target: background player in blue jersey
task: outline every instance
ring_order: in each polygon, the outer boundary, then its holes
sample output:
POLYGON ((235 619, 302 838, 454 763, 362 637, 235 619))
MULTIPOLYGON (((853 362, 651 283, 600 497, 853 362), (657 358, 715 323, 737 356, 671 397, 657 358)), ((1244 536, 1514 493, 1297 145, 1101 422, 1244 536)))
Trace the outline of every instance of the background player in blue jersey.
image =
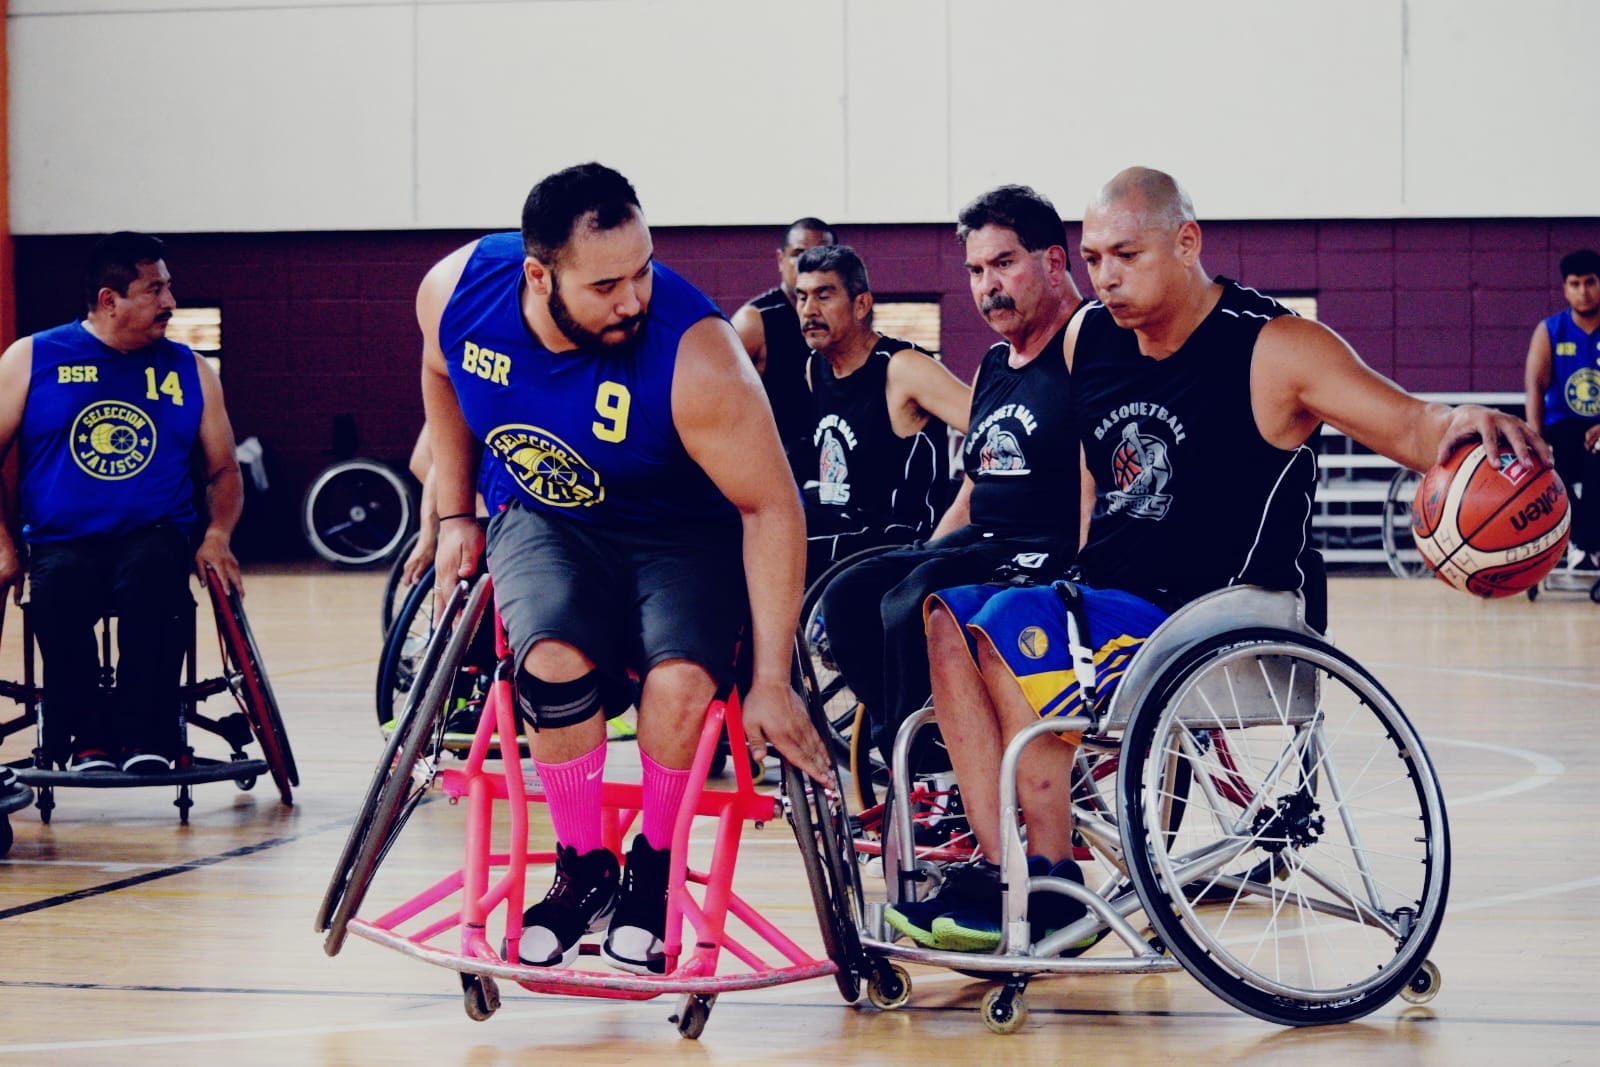
POLYGON ((441 519, 436 571, 447 581, 473 573, 484 551, 516 662, 518 698, 558 839, 556 883, 525 915, 520 953, 527 964, 557 966, 574 958, 583 934, 610 923, 603 951, 616 966, 639 971, 661 970, 668 846, 707 703, 731 673, 734 643, 746 621, 754 674, 744 699, 744 725, 757 759, 770 743, 819 782, 831 777, 826 752, 790 682, 792 643, 801 593, 804 535, 801 507, 759 379, 733 330, 707 298, 654 259, 651 236, 634 190, 621 174, 593 162, 558 172, 536 184, 524 205, 522 233, 493 234, 452 253, 428 272, 417 297, 424 344, 423 386, 441 519), (642 680, 638 727, 645 799, 641 830, 629 850, 625 875, 601 842, 600 786, 605 757, 604 714, 622 710, 624 673, 631 668, 642 680), (473 515, 473 458, 480 445, 504 477, 505 509, 492 500, 487 543, 473 515))
MULTIPOLYGON (((1111 179, 1085 211, 1081 249, 1098 300, 1069 329, 1065 345, 1092 513, 1078 561, 1099 689, 1168 612, 1203 593, 1237 583, 1306 592, 1308 622, 1323 629, 1319 558, 1307 546, 1317 466, 1307 441, 1323 421, 1411 469, 1427 469, 1469 438, 1505 443, 1524 462, 1548 464, 1548 449, 1522 420, 1474 404, 1452 408, 1415 399, 1369 368, 1333 330, 1291 314, 1256 291, 1207 274, 1200 261, 1201 233, 1190 198, 1167 173, 1132 167, 1111 179)), ((928 605, 928 646, 936 711, 959 781, 968 818, 984 857, 998 857, 1000 758, 1008 741, 1037 717, 1077 711, 1068 646, 1067 607, 1060 589, 1038 586, 1006 589, 971 587, 943 590, 928 605)), ((935 896, 889 908, 887 921, 920 943, 955 950, 990 950, 1000 943, 1000 889, 997 869, 984 860, 953 871, 935 896)), ((1071 859, 1070 778, 1077 736, 1056 735, 1029 746, 1018 766, 1018 800, 1027 815, 1029 871, 1083 881, 1071 859)), ((1081 906, 1060 895, 1040 893, 1030 902, 1035 938, 1082 915, 1081 906)))
MULTIPOLYGON (((243 588, 230 540, 243 508, 243 488, 218 375, 190 349, 164 337, 176 302, 160 239, 124 231, 104 238, 94 246, 84 277, 85 318, 17 341, 0 358, 0 456, 18 442, 20 531, 28 550, 31 617, 43 657, 48 701, 45 735, 52 759, 71 751, 71 769, 160 773, 179 755, 178 674, 188 635, 181 619, 188 605, 187 574, 214 570, 228 587, 243 588), (118 613, 117 708, 103 708, 95 698, 98 657, 92 627, 107 607, 118 613), (197 469, 205 488, 205 516, 195 508, 197 469)), ((8 523, 0 523, 0 591, 21 581, 23 566, 8 523)))
POLYGON ((785 230, 776 254, 780 284, 749 300, 732 315, 731 322, 762 379, 795 480, 802 484, 810 475, 811 396, 806 384, 805 371, 810 353, 803 338, 795 306, 795 291, 798 258, 807 249, 836 243, 832 229, 823 220, 810 216, 797 219, 785 230))
POLYGON ((1540 430, 1554 452, 1556 469, 1569 488, 1573 513, 1568 564, 1588 570, 1600 569, 1600 253, 1581 249, 1562 258, 1559 267, 1568 308, 1543 320, 1534 330, 1527 354, 1525 372, 1527 421, 1540 430))
POLYGON ((805 472, 808 584, 833 562, 868 547, 909 543, 929 536, 950 500, 948 426, 965 433, 972 391, 931 356, 908 341, 882 335, 872 325, 873 299, 867 269, 855 250, 843 244, 810 248, 800 258, 795 291, 802 332, 812 355, 805 372, 812 400, 810 459, 805 472))

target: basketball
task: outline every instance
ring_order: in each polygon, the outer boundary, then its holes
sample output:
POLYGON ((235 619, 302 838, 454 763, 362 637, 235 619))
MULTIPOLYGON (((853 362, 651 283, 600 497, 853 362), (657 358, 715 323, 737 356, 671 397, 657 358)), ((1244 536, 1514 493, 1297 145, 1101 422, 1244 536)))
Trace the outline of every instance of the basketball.
POLYGON ((1413 501, 1412 532, 1420 553, 1441 580, 1458 589, 1481 597, 1496 598, 1523 592, 1541 580, 1566 553, 1571 515, 1566 488, 1552 467, 1532 468, 1509 453, 1490 455, 1482 444, 1467 444, 1426 473, 1413 501))

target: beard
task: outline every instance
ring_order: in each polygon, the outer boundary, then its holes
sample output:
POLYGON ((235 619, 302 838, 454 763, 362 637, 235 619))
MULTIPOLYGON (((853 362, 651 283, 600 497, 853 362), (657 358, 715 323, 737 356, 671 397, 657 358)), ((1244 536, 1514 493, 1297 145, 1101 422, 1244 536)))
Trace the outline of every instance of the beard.
POLYGON ((579 348, 606 353, 626 353, 637 346, 647 312, 643 311, 601 331, 588 330, 575 320, 561 295, 558 273, 551 272, 551 290, 548 306, 553 322, 565 337, 579 348))

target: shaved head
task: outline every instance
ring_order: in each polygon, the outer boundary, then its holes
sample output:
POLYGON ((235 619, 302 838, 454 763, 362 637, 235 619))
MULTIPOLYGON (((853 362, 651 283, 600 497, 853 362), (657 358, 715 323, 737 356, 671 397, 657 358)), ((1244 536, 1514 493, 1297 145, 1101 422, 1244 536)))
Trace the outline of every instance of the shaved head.
POLYGON ((1150 168, 1137 166, 1125 169, 1107 181, 1085 211, 1106 212, 1115 205, 1140 207, 1139 213, 1144 224, 1151 228, 1171 232, 1196 219, 1193 203, 1188 194, 1170 174, 1150 168))

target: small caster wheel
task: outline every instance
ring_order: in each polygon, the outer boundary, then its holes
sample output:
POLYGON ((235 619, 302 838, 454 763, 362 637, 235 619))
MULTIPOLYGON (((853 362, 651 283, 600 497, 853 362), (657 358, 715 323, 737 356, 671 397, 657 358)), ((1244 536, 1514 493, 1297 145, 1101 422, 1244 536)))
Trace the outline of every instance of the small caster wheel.
POLYGON ((982 998, 981 1009, 984 1023, 989 1030, 997 1034, 1010 1034, 1016 1032, 1027 1020, 1028 1012, 1023 995, 1007 985, 990 989, 982 998))
POLYGON ((1600 604, 1600 582, 1592 586, 1589 592, 1589 597, 1593 603, 1600 604))
POLYGON ((887 1011, 900 1008, 908 1002, 911 991, 911 982, 908 972, 897 964, 890 964, 886 967, 878 966, 873 969, 868 979, 867 990, 869 1002, 878 1009, 887 1011))
POLYGON ((250 776, 236 780, 237 788, 241 791, 247 792, 253 789, 258 779, 254 776, 250 776))
POLYGON ((1531 602, 1537 600, 1540 591, 1540 587, 1537 583, 1526 590, 1526 597, 1531 602))
POLYGON ((14 834, 8 816, 0 814, 0 857, 7 855, 11 849, 14 839, 14 834))
POLYGON ((1425 960, 1421 966, 1412 976, 1400 992, 1402 998, 1410 1004, 1422 1004, 1431 1000, 1437 993, 1442 983, 1440 969, 1430 960, 1425 960))
POLYGON ((716 998, 716 994, 686 994, 680 1001, 677 1014, 672 1017, 681 1036, 693 1040, 701 1036, 716 998))
POLYGON ((460 978, 463 991, 463 1002, 466 1015, 475 1021, 484 1021, 490 1018, 500 1006, 500 997, 497 984, 491 977, 467 974, 461 974, 460 978))

